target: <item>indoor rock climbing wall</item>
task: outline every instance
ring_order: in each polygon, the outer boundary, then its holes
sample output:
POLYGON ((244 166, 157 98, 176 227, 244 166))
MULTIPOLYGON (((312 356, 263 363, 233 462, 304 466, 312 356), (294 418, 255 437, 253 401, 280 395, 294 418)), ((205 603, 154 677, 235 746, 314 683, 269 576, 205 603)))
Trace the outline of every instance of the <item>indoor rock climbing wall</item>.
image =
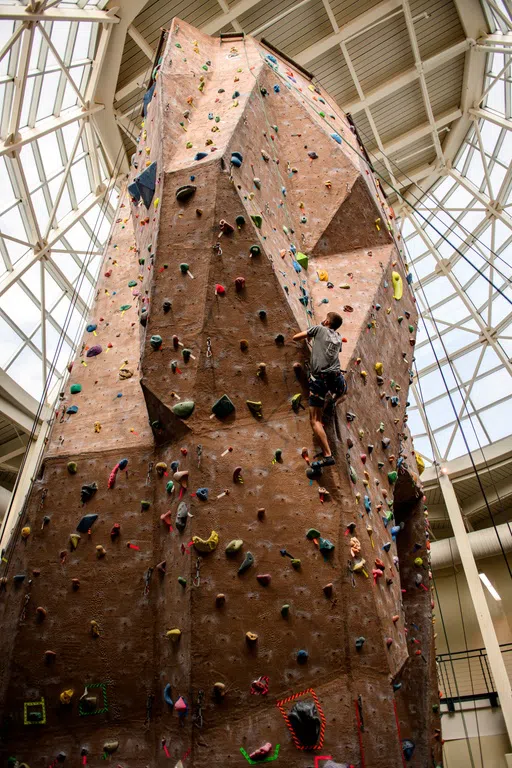
POLYGON ((346 119, 304 72, 251 38, 213 39, 175 19, 149 93, 133 169, 105 257, 96 300, 28 506, 4 559, 2 603, 2 755, 32 766, 103 765, 103 759, 123 768, 169 764, 173 768, 216 768, 273 762, 292 767, 425 768, 441 764, 433 634, 427 514, 406 422, 417 314, 389 210, 346 119), (348 399, 326 409, 325 422, 337 464, 310 479, 305 473, 315 453, 307 410, 307 346, 291 341, 294 334, 322 321, 330 309, 344 316, 342 362, 348 384, 348 399))

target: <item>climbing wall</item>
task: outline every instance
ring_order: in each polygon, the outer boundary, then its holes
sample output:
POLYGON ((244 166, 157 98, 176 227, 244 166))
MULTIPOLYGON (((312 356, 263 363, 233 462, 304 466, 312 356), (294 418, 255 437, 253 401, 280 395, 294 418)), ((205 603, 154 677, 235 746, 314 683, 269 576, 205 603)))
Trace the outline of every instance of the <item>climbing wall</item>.
POLYGON ((214 39, 175 19, 151 89, 131 175, 105 257, 96 302, 56 418, 44 461, 16 535, 5 554, 1 599, 3 757, 32 765, 103 765, 105 760, 123 768, 170 764, 174 768, 221 768, 276 761, 284 766, 382 768, 439 766, 441 749, 434 656, 427 516, 406 417, 417 314, 392 215, 344 116, 306 74, 252 38, 214 39), (348 397, 325 411, 325 424, 337 464, 310 478, 306 473, 315 453, 307 410, 308 348, 292 335, 322 321, 329 310, 341 313, 348 397))

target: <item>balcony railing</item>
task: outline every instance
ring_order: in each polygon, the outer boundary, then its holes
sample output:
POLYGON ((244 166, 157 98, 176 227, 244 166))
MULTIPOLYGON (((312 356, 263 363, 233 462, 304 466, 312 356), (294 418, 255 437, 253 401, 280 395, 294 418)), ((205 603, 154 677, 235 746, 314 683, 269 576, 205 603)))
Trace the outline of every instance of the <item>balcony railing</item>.
MULTIPOLYGON (((436 657, 437 663, 439 686, 443 694, 442 702, 447 702, 449 710, 454 710, 454 702, 481 699, 489 699, 491 706, 498 706, 497 694, 485 647, 471 650, 441 654, 436 657)), ((500 646, 509 678, 512 682, 512 642, 500 646)))

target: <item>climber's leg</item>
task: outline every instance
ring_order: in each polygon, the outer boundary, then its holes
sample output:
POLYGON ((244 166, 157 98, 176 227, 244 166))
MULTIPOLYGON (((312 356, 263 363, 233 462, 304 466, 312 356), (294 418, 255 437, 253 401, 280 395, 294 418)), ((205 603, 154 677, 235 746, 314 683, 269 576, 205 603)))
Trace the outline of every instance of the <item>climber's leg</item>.
POLYGON ((310 376, 309 383, 309 407, 310 421, 313 433, 317 438, 323 451, 323 458, 310 464, 314 468, 319 468, 323 466, 328 466, 335 463, 329 444, 322 420, 326 394, 328 390, 328 386, 327 382, 323 377, 315 376, 310 376))

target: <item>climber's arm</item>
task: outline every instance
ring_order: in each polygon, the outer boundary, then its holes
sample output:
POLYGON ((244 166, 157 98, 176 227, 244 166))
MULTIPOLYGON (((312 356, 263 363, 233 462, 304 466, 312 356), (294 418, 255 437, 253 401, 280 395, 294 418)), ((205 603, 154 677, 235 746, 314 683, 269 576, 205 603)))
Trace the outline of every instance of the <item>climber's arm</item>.
POLYGON ((308 332, 307 331, 303 331, 298 333, 293 336, 293 341, 299 341, 304 339, 307 338, 308 334, 308 332))

